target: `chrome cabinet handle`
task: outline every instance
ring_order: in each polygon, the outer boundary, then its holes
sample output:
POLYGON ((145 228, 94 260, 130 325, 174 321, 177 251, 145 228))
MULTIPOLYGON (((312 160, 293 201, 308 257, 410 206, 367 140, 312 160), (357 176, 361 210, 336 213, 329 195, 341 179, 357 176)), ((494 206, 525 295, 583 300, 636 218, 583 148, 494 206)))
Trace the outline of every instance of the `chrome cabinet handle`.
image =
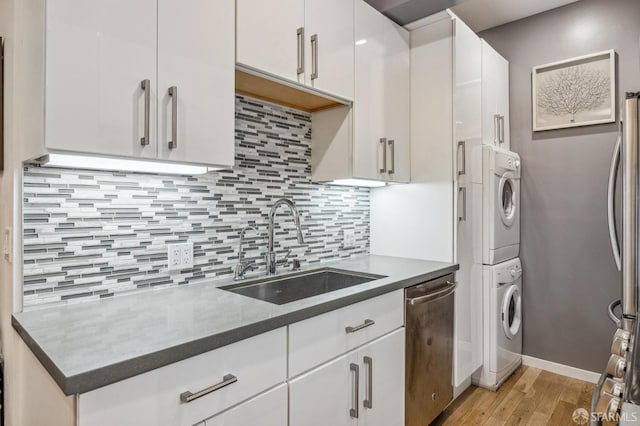
POLYGON ((380 138, 379 142, 382 148, 383 162, 382 168, 378 169, 380 173, 386 173, 387 163, 387 152, 386 145, 387 139, 385 138, 380 138))
POLYGON ((505 116, 501 115, 499 117, 499 128, 500 132, 499 141, 500 144, 504 144, 505 143, 504 134, 504 117, 505 116))
POLYGON ((621 262, 619 242, 617 236, 617 226, 615 214, 615 201, 616 179, 619 167, 620 161, 621 136, 618 136, 610 166, 607 197, 608 201, 608 207, 607 211, 608 217, 608 224, 611 247, 612 249, 614 260, 619 271, 621 270, 621 262))
POLYGON ((304 39, 304 27, 297 28, 297 52, 298 56, 297 73, 299 75, 304 73, 304 44, 305 46, 304 39))
POLYGON ((395 171, 395 141, 393 140, 388 140, 388 145, 390 149, 390 159, 391 157, 390 164, 391 164, 388 170, 388 174, 393 174, 395 171))
POLYGON ((146 79, 141 82, 141 88, 144 93, 144 134, 140 141, 141 146, 145 146, 149 145, 150 141, 150 104, 151 100, 150 93, 150 79, 146 79))
POLYGON ((499 114, 494 114, 494 118, 493 116, 494 122, 494 145, 498 145, 499 143, 499 116, 500 118, 499 114))
POLYGON ((219 383, 208 388, 202 390, 198 392, 194 393, 187 391, 181 394, 180 395, 180 399, 183 403, 187 403, 228 386, 238 381, 237 377, 231 374, 228 374, 223 377, 223 381, 219 383))
POLYGON ((462 151, 462 156, 461 167, 459 164, 458 169, 458 176, 465 175, 466 173, 466 141, 459 141, 457 146, 458 150, 458 152, 462 151))
POLYGON ((319 74, 318 69, 318 36, 319 35, 315 34, 311 36, 312 59, 312 72, 310 77, 312 81, 313 80, 317 79, 319 74))
POLYGON ((462 213, 458 218, 459 221, 466 221, 466 216, 467 218, 466 212, 467 196, 466 191, 466 187, 461 187, 458 189, 459 195, 461 192, 462 196, 462 209, 459 204, 459 212, 461 209, 462 213))
POLYGON ((353 418, 359 418, 359 366, 354 363, 350 363, 350 371, 354 373, 353 376, 353 397, 352 408, 350 408, 350 416, 353 418))
POLYGON ((366 319, 363 324, 353 327, 355 326, 346 326, 345 330, 347 334, 356 332, 373 325, 375 324, 375 321, 374 321, 370 319, 366 319))
POLYGON ((371 357, 365 356, 363 359, 364 364, 368 366, 368 377, 367 394, 367 398, 363 402, 363 406, 370 409, 372 408, 373 379, 373 361, 371 357))
POLYGON ((172 124, 171 139, 168 144, 169 149, 178 149, 177 125, 178 115, 177 105, 178 97, 178 93, 177 86, 173 86, 168 89, 168 93, 172 100, 172 124))

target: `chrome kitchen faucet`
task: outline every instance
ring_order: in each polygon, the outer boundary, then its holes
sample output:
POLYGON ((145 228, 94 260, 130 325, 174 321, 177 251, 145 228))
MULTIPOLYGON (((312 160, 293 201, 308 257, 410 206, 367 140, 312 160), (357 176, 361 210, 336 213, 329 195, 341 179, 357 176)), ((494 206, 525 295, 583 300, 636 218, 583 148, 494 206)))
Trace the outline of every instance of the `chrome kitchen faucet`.
POLYGON ((286 263, 291 251, 290 249, 282 260, 276 260, 276 254, 274 250, 274 227, 275 215, 277 208, 281 205, 286 205, 291 211, 293 215, 293 220, 297 230, 297 239, 299 244, 303 244, 304 240, 301 229, 299 212, 293 201, 283 198, 277 200, 272 207, 268 216, 268 250, 266 255, 267 275, 275 275, 277 264, 286 263))

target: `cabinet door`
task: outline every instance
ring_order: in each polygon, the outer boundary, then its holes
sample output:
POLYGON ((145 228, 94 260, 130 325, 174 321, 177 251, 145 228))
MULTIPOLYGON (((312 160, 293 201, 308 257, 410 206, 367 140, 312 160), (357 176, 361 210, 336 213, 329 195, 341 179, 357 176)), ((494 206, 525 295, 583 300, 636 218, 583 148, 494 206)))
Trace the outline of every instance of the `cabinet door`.
POLYGON ((358 351, 358 362, 361 366, 360 381, 360 415, 359 426, 397 426, 404 425, 405 364, 405 329, 402 328, 369 344, 358 351))
MULTIPOLYGON (((304 83, 304 71, 298 74, 298 67, 303 67, 304 56, 301 47, 305 42, 304 33, 298 34, 298 29, 304 29, 304 0, 272 0, 267 2, 263 0, 237 0, 236 62, 253 67, 299 83, 304 83)), ((310 51, 305 52, 309 55, 310 51)))
POLYGON ((353 108, 354 114, 354 176, 361 178, 386 180, 387 174, 381 170, 387 170, 384 161, 387 151, 385 114, 388 113, 385 96, 386 90, 385 71, 386 49, 385 42, 386 18, 363 0, 355 0, 355 100, 353 108))
POLYGON ((266 393, 256 397, 224 413, 207 420, 204 426, 282 426, 287 424, 287 385, 284 384, 266 393))
POLYGON ((384 111, 385 133, 388 140, 387 148, 391 150, 389 154, 389 167, 388 180, 396 182, 409 182, 411 176, 410 171, 411 164, 410 151, 410 49, 409 32, 384 17, 385 24, 384 86, 384 111))
POLYGON ((354 93, 354 0, 305 0, 305 69, 306 83, 314 88, 349 99, 353 99, 354 93))
POLYGON ((406 182, 410 179, 410 85, 409 33, 395 24, 362 0, 355 0, 355 75, 354 132, 354 177, 406 182))
POLYGON ((352 370, 352 366, 358 365, 355 352, 351 352, 346 355, 336 359, 294 380, 289 382, 289 426, 353 426, 357 425, 357 419, 351 416, 350 410, 356 408, 360 398, 355 398, 356 388, 359 384, 359 378, 362 374, 362 367, 358 366, 358 372, 352 370))
POLYGON ((157 0, 141 0, 133 2, 125 0, 57 0, 47 3, 46 20, 46 126, 45 131, 46 145, 49 149, 122 156, 156 157, 155 113, 157 0), (149 145, 141 144, 145 128, 145 95, 140 82, 149 79, 149 145))
POLYGON ((159 157, 163 159, 212 165, 232 166, 234 161, 234 111, 235 107, 234 82, 234 58, 235 0, 210 0, 158 0, 158 67, 159 133, 158 137, 159 157), (173 96, 168 92, 173 88, 173 96))
POLYGON ((503 116, 503 122, 502 124, 503 128, 503 147, 506 149, 510 149, 510 137, 509 114, 509 64, 507 60, 501 56, 497 55, 498 80, 497 83, 498 87, 497 91, 498 95, 497 102, 497 112, 503 116))
POLYGON ((499 85, 499 63, 497 59, 498 54, 484 39, 482 42, 482 138, 483 144, 498 145, 499 131, 496 115, 500 115, 498 109, 499 85))

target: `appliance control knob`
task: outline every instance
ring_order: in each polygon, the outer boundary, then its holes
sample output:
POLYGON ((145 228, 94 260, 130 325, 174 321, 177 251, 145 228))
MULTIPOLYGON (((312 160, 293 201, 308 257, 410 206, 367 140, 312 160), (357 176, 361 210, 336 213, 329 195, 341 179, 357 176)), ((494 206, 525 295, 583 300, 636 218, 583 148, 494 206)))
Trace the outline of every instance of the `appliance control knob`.
POLYGON ((512 277, 515 277, 517 275, 517 271, 514 267, 513 269, 511 269, 510 273, 512 277))
POLYGON ((619 337, 614 337, 611 348, 611 353, 616 355, 623 356, 627 353, 629 346, 629 341, 630 340, 619 337))
POLYGON ((596 413, 600 416, 609 419, 615 418, 620 406, 620 399, 611 394, 607 392, 601 392, 600 397, 598 400, 596 407, 596 413))
POLYGON ((514 166, 517 170, 520 166, 520 164, 521 164, 519 160, 515 160, 514 162, 514 166))
POLYGON ((616 379, 607 378, 603 384, 601 391, 608 393, 616 397, 622 397, 623 393, 624 393, 625 387, 624 383, 616 379))
POLYGON ((626 367, 627 361, 622 357, 616 354, 612 354, 608 361, 606 370, 608 374, 614 377, 618 378, 622 378, 624 374, 626 367))
POLYGON ((629 331, 619 328, 615 331, 614 339, 619 337, 620 338, 627 340, 630 340, 631 336, 631 334, 629 331))

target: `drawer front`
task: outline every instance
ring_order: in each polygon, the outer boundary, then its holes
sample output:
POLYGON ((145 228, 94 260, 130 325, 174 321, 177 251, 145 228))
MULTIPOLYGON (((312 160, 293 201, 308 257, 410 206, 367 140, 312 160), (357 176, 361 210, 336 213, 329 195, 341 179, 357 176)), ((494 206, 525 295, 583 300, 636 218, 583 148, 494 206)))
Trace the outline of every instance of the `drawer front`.
POLYGON ((282 384, 276 388, 246 402, 239 405, 232 409, 207 420, 202 426, 282 426, 287 425, 288 411, 288 399, 287 384, 282 384))
POLYGON ((393 292, 308 319, 289 326, 289 377, 294 377, 333 358, 402 326, 404 322, 404 290, 398 290, 393 292), (354 328, 349 332, 345 331, 348 326, 354 328))
POLYGON ((286 380, 286 328, 281 328, 152 371, 87 393, 79 395, 79 426, 90 426, 133 425, 140 426, 179 425, 190 426, 286 380), (182 402, 180 395, 188 391, 194 394, 223 382, 231 383, 189 402, 182 402), (227 375, 234 375, 235 381, 227 375))

